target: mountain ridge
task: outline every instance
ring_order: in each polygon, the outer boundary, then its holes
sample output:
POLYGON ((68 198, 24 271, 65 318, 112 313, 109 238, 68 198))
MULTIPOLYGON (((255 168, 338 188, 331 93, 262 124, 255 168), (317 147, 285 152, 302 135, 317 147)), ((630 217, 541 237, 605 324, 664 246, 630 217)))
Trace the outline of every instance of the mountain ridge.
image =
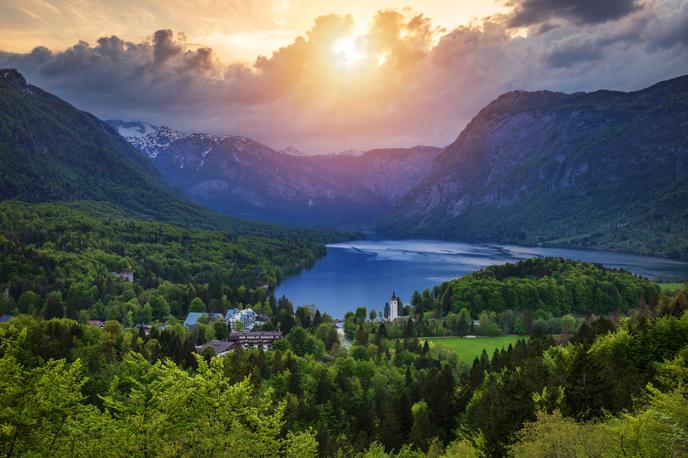
POLYGON ((0 69, 0 156, 3 166, 0 170, 0 200, 12 200, 32 204, 56 202, 101 216, 114 215, 170 223, 178 226, 227 231, 228 238, 238 234, 248 234, 296 239, 303 238, 320 243, 331 240, 344 238, 344 234, 280 227, 260 221, 249 221, 221 214, 184 199, 164 183, 161 176, 149 159, 120 135, 113 127, 89 113, 80 110, 56 96, 28 83, 16 69, 0 69))
MULTIPOLYGON (((425 164, 440 152, 439 148, 424 146, 370 150, 358 155, 305 155, 288 151, 278 151, 246 137, 231 135, 215 135, 200 133, 185 133, 165 127, 154 127, 148 134, 126 138, 129 142, 149 157, 168 184, 190 199, 216 210, 235 215, 261 219, 278 223, 314 226, 344 226, 350 228, 370 226, 382 215, 390 210, 393 202, 408 189, 407 185, 394 187, 390 180, 389 173, 405 180, 415 179, 417 172, 423 170, 425 164)), ((115 128, 145 123, 135 122, 109 121, 115 128)))
POLYGON ((688 75, 632 92, 607 91, 567 94, 542 91, 535 92, 513 91, 497 98, 480 111, 453 142, 438 155, 428 176, 396 206, 377 226, 383 233, 399 236, 426 236, 456 239, 614 249, 688 258, 688 217, 685 203, 674 197, 672 205, 662 197, 665 192, 673 196, 686 194, 688 160, 688 75))

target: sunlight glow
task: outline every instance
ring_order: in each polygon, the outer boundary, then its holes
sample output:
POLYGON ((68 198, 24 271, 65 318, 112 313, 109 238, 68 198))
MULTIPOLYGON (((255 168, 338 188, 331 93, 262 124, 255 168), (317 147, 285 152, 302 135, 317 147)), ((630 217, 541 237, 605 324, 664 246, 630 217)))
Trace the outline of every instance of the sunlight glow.
POLYGON ((378 55, 377 59, 378 61, 378 67, 382 67, 385 63, 387 60, 388 55, 387 53, 383 53, 383 54, 378 55))
POLYGON ((366 56, 358 49, 355 37, 351 36, 342 38, 336 41, 334 45, 333 50, 339 62, 347 66, 351 66, 363 59, 366 56))

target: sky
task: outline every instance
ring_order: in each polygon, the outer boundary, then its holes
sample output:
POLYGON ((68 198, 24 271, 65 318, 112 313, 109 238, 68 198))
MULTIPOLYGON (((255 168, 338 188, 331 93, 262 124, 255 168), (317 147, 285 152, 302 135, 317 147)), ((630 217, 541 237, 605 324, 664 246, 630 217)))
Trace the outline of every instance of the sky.
POLYGON ((450 144, 478 111, 501 93, 513 90, 593 91, 598 89, 637 90, 662 80, 688 73, 688 2, 675 0, 411 0, 407 1, 357 0, 330 2, 319 0, 237 0, 165 1, 7 0, 0 2, 0 67, 18 68, 29 81, 102 118, 141 120, 186 131, 247 136, 279 150, 289 145, 311 154, 378 147, 450 144))

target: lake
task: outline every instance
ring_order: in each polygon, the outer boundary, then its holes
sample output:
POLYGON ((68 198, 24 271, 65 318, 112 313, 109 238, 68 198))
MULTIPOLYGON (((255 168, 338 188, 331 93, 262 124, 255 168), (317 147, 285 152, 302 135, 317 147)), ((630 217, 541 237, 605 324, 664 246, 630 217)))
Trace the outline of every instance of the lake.
POLYGON ((621 268, 652 279, 659 278, 688 279, 688 263, 655 257, 613 252, 551 248, 523 247, 513 245, 477 244, 428 240, 405 240, 397 241, 360 240, 328 245, 327 255, 316 262, 313 267, 282 281, 275 291, 278 298, 285 294, 296 306, 311 304, 337 318, 360 306, 381 311, 394 290, 407 303, 414 291, 432 287, 442 282, 462 276, 490 265, 512 262, 531 257, 553 256, 603 264, 608 267, 621 268))

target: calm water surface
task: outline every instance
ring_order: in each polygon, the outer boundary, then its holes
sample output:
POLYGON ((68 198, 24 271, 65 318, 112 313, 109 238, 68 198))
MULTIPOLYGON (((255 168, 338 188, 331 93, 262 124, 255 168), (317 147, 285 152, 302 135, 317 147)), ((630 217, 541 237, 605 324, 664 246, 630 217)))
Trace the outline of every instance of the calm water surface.
POLYGON ((276 296, 286 295, 296 305, 313 304, 322 311, 340 319, 346 312, 360 306, 381 311, 393 290, 407 303, 413 291, 431 287, 447 280, 459 277, 487 266, 512 262, 531 257, 554 256, 598 263, 615 268, 622 268, 649 278, 668 277, 679 279, 688 278, 688 263, 647 256, 610 252, 549 248, 520 247, 513 245, 477 244, 425 240, 381 241, 373 240, 362 240, 328 245, 327 255, 321 259, 310 269, 284 280, 276 290, 276 296))

